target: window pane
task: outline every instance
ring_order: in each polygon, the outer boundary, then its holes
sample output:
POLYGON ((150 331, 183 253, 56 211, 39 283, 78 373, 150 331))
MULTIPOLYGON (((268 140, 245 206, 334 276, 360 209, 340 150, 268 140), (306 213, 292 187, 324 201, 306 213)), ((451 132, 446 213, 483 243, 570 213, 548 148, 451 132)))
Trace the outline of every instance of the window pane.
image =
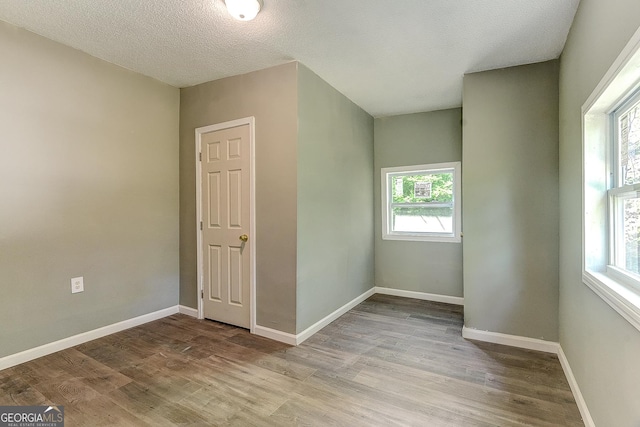
POLYGON ((627 185, 640 183, 640 103, 638 103, 625 114, 619 118, 620 164, 622 179, 622 185, 627 185))
POLYGON ((392 231, 397 232, 413 232, 436 233, 453 233, 453 209, 450 207, 439 208, 419 207, 394 207, 392 210, 392 231))
POLYGON ((640 229, 640 199, 636 198, 624 199, 624 252, 625 250, 624 266, 620 266, 627 270, 636 273, 640 273, 639 269, 638 260, 640 241, 640 237, 639 233, 640 229))
POLYGON ((419 203, 438 202, 451 203, 453 200, 453 172, 431 173, 430 174, 418 173, 411 175, 396 175, 391 177, 393 203, 419 203))

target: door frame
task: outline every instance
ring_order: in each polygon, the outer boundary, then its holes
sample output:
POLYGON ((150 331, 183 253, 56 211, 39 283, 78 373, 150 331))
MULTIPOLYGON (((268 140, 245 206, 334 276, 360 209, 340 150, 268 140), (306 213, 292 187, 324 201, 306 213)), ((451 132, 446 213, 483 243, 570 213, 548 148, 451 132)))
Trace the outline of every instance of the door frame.
POLYGON ((249 299, 250 309, 250 332, 254 334, 256 323, 256 233, 255 210, 255 118, 254 116, 239 119, 202 127, 195 128, 195 150, 196 172, 196 198, 197 220, 195 225, 197 236, 197 285, 198 319, 204 319, 203 304, 203 254, 202 243, 203 239, 200 224, 203 220, 202 211, 202 182, 201 173, 202 169, 200 157, 202 142, 202 135, 210 132, 242 126, 249 125, 250 173, 250 235, 252 242, 250 249, 250 295, 249 299))

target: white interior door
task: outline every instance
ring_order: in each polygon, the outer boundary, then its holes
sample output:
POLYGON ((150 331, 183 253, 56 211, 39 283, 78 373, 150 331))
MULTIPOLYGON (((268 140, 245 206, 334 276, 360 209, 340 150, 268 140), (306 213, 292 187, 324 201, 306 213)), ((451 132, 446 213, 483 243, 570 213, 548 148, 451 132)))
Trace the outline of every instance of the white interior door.
POLYGON ((239 126, 201 134, 201 147, 202 255, 203 313, 205 318, 223 322, 246 328, 250 328, 250 272, 252 239, 250 235, 250 125, 239 126))

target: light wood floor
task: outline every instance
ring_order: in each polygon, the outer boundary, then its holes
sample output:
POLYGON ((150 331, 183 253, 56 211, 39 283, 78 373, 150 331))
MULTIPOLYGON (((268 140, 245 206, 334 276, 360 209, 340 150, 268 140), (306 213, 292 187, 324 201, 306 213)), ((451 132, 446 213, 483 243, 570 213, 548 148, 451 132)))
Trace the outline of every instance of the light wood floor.
POLYGON ((199 425, 277 426, 300 425, 368 426, 582 426, 580 415, 556 355, 464 340, 461 336, 462 310, 458 306, 387 296, 375 295, 296 348, 251 335, 245 330, 209 321, 201 321, 182 315, 176 315, 56 353, 0 372, 0 405, 64 404, 67 427, 113 425, 132 426, 199 425))

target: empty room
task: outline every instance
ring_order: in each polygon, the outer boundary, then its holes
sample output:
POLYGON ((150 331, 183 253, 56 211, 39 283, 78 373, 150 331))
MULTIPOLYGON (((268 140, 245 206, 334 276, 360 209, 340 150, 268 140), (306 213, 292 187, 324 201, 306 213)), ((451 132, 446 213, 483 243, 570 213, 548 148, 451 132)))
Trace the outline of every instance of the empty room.
POLYGON ((640 75, 640 3, 636 0, 373 0, 112 0, 0 0, 0 426, 563 426, 636 427, 640 425, 640 75))

